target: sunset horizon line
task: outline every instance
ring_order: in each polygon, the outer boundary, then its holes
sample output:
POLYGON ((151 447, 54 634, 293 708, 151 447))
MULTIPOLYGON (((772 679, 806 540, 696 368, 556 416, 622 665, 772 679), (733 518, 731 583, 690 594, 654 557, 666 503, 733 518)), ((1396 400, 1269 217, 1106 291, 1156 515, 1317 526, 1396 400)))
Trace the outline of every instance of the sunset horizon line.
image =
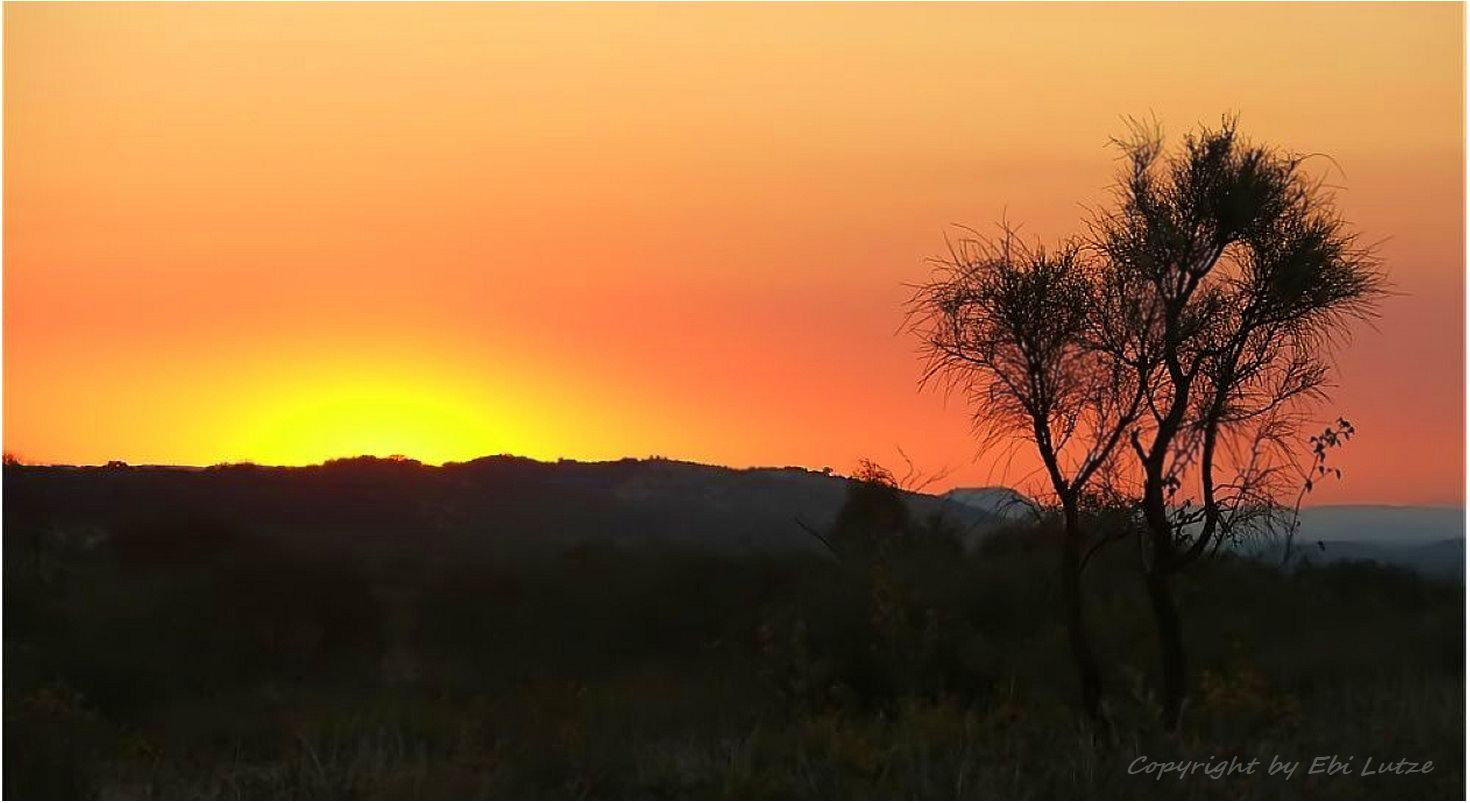
MULTIPOLYGON (((200 471, 246 468, 273 470, 310 469, 354 461, 368 461, 410 463, 419 468, 443 469, 463 466, 483 461, 500 459, 526 462, 549 466, 562 464, 601 465, 628 463, 662 462, 737 472, 754 471, 797 471, 848 480, 856 477, 829 465, 818 468, 796 464, 763 464, 733 465, 658 454, 600 459, 568 457, 540 458, 508 452, 481 455, 461 460, 429 461, 402 454, 377 455, 371 454, 345 455, 308 463, 268 463, 249 460, 222 461, 205 465, 183 463, 133 462, 117 459, 96 463, 28 462, 24 457, 6 453, 4 463, 8 467, 55 469, 166 469, 200 471)), ((1464 501, 1429 501, 1416 503, 1354 500, 1316 504, 1305 502, 1301 509, 1326 508, 1433 509, 1465 511, 1464 501)), ((957 484, 945 486, 943 490, 899 488, 907 493, 938 497, 959 490, 1006 490, 1032 497, 1020 484, 992 482, 981 484, 957 484)))

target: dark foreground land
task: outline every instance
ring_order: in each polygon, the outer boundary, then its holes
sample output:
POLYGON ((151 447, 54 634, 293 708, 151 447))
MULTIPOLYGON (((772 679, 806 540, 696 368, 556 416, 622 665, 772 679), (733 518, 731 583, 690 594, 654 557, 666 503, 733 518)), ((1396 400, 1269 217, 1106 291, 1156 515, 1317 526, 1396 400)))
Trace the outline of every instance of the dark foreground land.
POLYGON ((9 798, 68 797, 923 797, 1326 797, 1461 798, 1464 793, 1464 611, 1461 585, 1360 562, 1300 567, 1290 573, 1230 555, 1202 564, 1178 588, 1191 658, 1192 690, 1181 735, 1163 735, 1154 724, 1152 628, 1128 544, 1104 552, 1086 579, 1107 675, 1113 738, 1100 743, 1076 716, 1048 532, 817 474, 678 469, 667 464, 541 465, 501 459, 440 469, 382 461, 353 461, 306 470, 51 469, 7 466, 4 471, 4 795, 9 798), (1150 776, 1139 761, 1261 761, 1254 774, 1150 776), (1400 759, 1416 763, 1416 774, 1363 773, 1400 759), (1333 756, 1349 769, 1308 774, 1317 757, 1333 756), (1268 772, 1272 760, 1302 762, 1292 777, 1268 772), (831 542, 837 558, 795 518, 831 542))

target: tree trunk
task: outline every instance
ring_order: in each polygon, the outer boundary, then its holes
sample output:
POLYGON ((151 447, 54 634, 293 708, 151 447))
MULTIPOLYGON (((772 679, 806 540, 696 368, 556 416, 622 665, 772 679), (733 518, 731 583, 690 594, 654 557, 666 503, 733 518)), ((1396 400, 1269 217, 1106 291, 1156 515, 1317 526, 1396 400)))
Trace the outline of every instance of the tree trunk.
POLYGON ((1064 540, 1062 552, 1062 586, 1066 621, 1073 660, 1078 677, 1082 708, 1094 724, 1105 728, 1106 722, 1100 707, 1102 693, 1100 671, 1087 629, 1081 590, 1081 574, 1082 534, 1076 509, 1066 509, 1064 513, 1064 540))
POLYGON ((1159 642, 1161 666, 1162 724, 1166 731, 1173 732, 1179 729, 1184 699, 1186 674, 1185 653, 1180 620, 1169 583, 1169 575, 1155 565, 1148 573, 1146 584, 1155 621, 1159 642))

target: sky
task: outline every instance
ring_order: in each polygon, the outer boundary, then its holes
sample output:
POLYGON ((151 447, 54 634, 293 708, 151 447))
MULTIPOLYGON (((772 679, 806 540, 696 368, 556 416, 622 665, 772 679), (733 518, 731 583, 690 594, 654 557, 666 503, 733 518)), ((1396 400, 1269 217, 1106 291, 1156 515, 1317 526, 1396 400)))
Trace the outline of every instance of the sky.
POLYGON ((1003 218, 1042 240, 1079 233, 1088 205, 1105 202, 1117 162, 1107 143, 1128 116, 1154 117, 1174 136, 1233 112, 1251 139, 1327 157, 1312 162, 1338 190, 1340 211, 1378 247, 1395 293, 1338 357, 1337 387, 1321 417, 1348 416, 1360 433, 1337 460, 1345 476, 1316 490, 1312 502, 1463 504, 1464 11, 1460 4, 530 5, 4 4, 3 448, 32 463, 310 463, 337 456, 399 453, 434 463, 499 453, 588 460, 657 455, 718 464, 852 468, 860 458, 947 475, 936 486, 1037 483, 1025 449, 980 452, 964 399, 920 388, 916 340, 903 331, 903 303, 957 223, 985 229, 1003 218))

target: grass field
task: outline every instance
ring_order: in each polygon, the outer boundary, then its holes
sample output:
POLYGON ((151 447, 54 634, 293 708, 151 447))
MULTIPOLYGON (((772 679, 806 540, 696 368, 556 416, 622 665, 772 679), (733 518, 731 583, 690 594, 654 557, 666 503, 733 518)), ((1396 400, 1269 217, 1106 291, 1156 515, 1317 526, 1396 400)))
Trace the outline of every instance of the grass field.
POLYGON ((915 538, 841 561, 822 554, 718 556, 685 550, 598 545, 512 556, 466 551, 428 539, 368 547, 345 537, 274 539, 197 518, 96 531, 7 522, 5 533, 5 797, 40 797, 745 797, 901 798, 1278 797, 1462 798, 1464 788, 1463 587, 1363 563, 1303 568, 1291 574, 1233 556, 1205 562, 1179 588, 1191 659, 1191 692, 1182 733, 1167 736, 1154 726, 1152 625, 1128 548, 1106 551, 1087 576, 1089 608, 1106 669, 1111 733, 1099 738, 1078 718, 1058 607, 1051 536, 1029 528, 996 532, 968 554, 943 537, 915 538), (1256 773, 1219 776, 1139 772, 1151 762, 1230 760, 1262 762, 1256 773), (1414 761, 1419 772, 1362 774, 1369 761, 1414 761), (1308 773, 1317 756, 1337 756, 1351 771, 1308 773), (1303 762, 1291 777, 1266 771, 1272 760, 1303 762))

